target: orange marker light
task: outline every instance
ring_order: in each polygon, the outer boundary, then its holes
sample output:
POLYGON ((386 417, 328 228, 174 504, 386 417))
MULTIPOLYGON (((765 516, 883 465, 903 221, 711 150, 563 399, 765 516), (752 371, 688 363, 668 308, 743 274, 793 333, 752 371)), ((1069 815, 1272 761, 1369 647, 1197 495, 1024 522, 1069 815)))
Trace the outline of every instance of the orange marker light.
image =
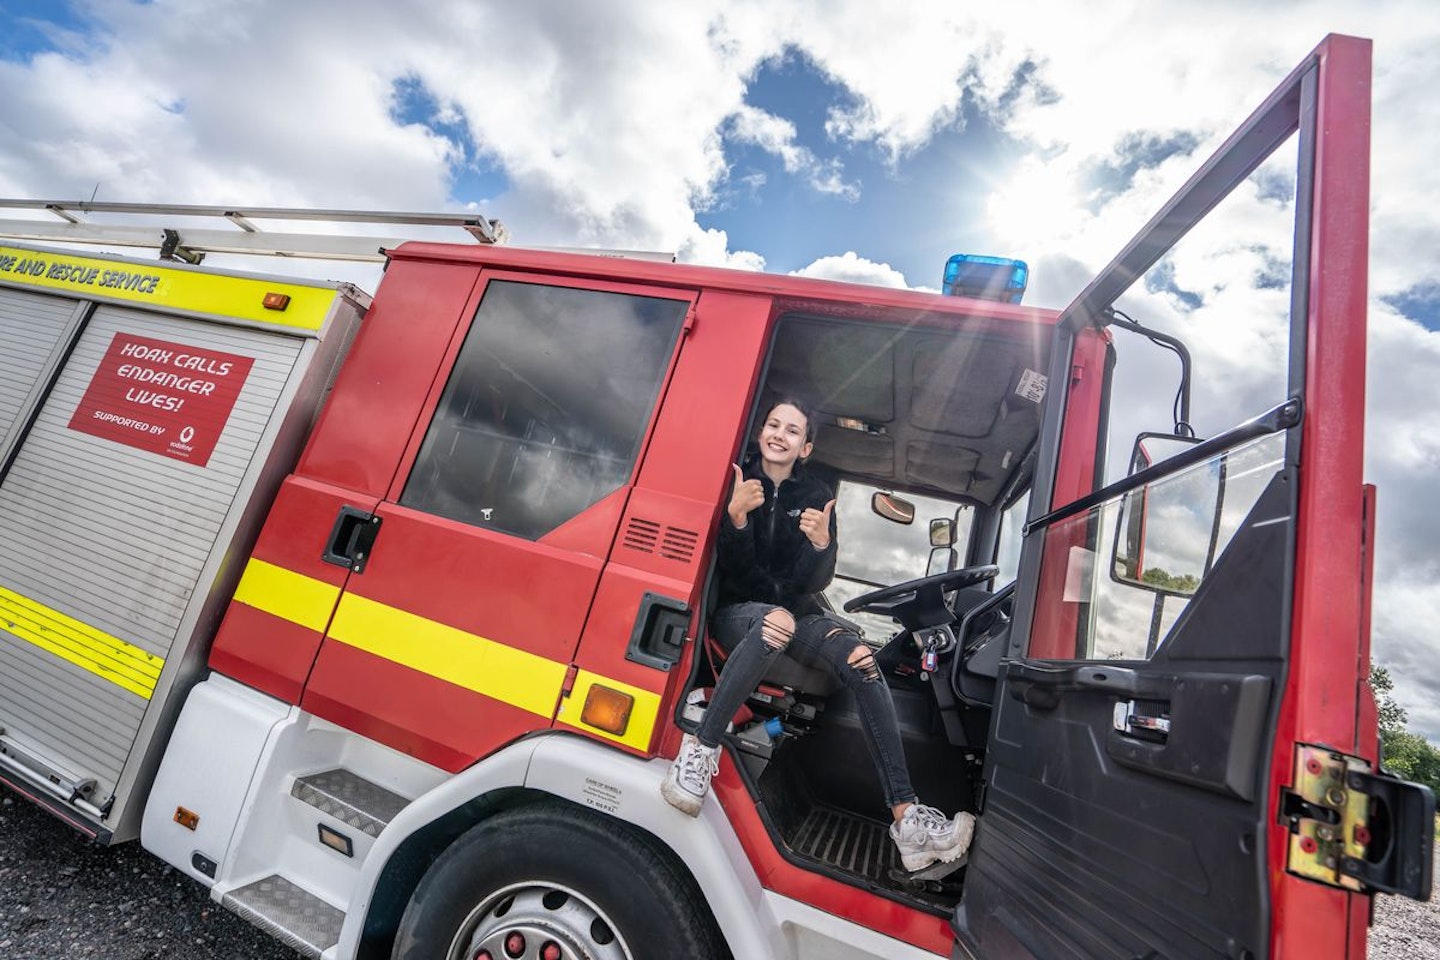
POLYGON ((286 294, 272 292, 264 294, 262 304, 265 309, 283 311, 287 308, 291 298, 286 294))
POLYGON ((177 807, 173 818, 175 822, 189 830, 193 831, 197 829, 199 818, 198 814, 183 807, 177 807))
POLYGON ((628 694, 597 684, 591 687, 587 695, 581 716, 582 723, 618 736, 623 735, 626 730, 635 699, 628 694))

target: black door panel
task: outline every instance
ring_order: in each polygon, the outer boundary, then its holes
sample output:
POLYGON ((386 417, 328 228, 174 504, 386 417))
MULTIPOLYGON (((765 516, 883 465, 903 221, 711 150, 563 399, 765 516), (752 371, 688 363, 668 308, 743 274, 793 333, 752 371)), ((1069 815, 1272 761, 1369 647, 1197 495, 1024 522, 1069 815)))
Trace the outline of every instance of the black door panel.
POLYGON ((985 805, 955 923, 961 944, 986 960, 994 958, 1257 958, 1267 955, 1267 888, 1263 839, 1266 804, 1262 791, 1275 692, 1282 677, 1286 610, 1275 597, 1288 572, 1292 483, 1283 469, 1272 478, 1149 661, 1013 661, 1002 663, 989 753, 985 805), (1231 653, 1217 657, 1212 644, 1231 653))

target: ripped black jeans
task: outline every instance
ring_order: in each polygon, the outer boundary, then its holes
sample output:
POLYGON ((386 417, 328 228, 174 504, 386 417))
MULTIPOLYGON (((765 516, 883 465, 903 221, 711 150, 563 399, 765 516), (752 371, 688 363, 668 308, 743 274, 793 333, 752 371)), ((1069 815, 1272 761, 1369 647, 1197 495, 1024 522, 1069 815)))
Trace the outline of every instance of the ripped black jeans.
POLYGON ((796 620, 792 636, 787 628, 791 616, 782 608, 766 603, 748 602, 721 607, 711 617, 711 630, 718 643, 731 651, 697 732, 698 741, 707 746, 718 745, 728 723, 764 676, 775 655, 782 649, 802 664, 821 669, 828 668, 855 696, 867 746, 878 771, 888 806, 917 801, 910 779, 892 696, 868 648, 847 622, 827 615, 807 615, 796 620), (779 611, 768 623, 765 617, 773 611, 779 611))

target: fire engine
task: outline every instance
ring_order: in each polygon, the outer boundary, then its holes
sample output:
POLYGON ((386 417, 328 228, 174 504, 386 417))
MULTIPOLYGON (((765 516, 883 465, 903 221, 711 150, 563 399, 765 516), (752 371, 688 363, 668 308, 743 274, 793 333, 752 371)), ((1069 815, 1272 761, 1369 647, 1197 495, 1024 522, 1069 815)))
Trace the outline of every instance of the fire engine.
MULTIPOLYGON (((1375 706, 1367 685, 1375 491, 1362 483, 1370 45, 1332 35, 1302 62, 1073 302, 1060 312, 1021 306, 1014 282, 988 300, 948 273, 949 295, 501 245, 409 242, 390 247, 374 299, 349 286, 16 245, 0 253, 0 781, 103 844, 135 839, 224 904, 312 958, 850 958, 1363 958, 1373 892, 1429 897, 1434 798, 1379 769, 1375 706), (732 473, 771 398, 799 394, 817 403, 814 471, 835 488, 842 547, 828 601, 862 621, 895 698, 913 774, 926 803, 979 813, 978 836, 962 869, 911 875, 899 870, 854 709, 830 677, 781 658, 732 725, 713 792, 694 821, 663 802, 658 786, 722 665, 707 637, 715 532, 732 473), (1114 302, 1285 141, 1298 145, 1287 386, 1235 427, 1198 439, 1185 412, 1137 438, 1128 475, 1106 483, 1106 435, 1121 329, 1140 329, 1114 302)), ((166 230, 168 257, 199 260, 194 236, 166 230)))

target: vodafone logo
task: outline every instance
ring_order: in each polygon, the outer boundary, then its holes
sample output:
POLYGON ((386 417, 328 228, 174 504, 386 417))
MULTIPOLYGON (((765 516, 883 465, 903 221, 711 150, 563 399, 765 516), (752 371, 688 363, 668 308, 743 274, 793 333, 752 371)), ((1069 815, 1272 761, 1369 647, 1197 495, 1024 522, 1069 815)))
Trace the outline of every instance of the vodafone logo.
POLYGON ((189 444, 194 437, 195 433, 193 427, 187 426, 181 430, 179 435, 181 443, 189 444))

